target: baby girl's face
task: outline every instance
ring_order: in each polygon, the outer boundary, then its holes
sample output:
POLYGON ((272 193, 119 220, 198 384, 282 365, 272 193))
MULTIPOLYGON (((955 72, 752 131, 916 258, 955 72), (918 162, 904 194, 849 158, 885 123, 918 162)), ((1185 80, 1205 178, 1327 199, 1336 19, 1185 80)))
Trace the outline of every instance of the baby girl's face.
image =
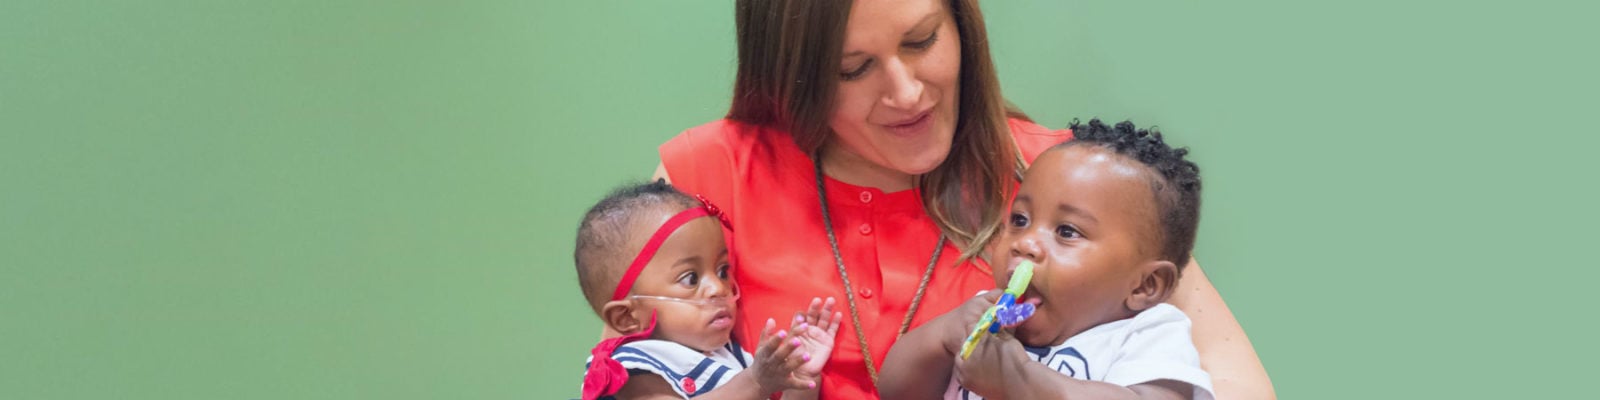
MULTIPOLYGON (((713 217, 702 217, 689 221, 680 227, 665 240, 649 263, 643 268, 632 290, 635 317, 648 324, 651 311, 656 311, 657 325, 653 338, 675 342, 706 353, 726 344, 735 325, 734 317, 737 312, 735 297, 737 290, 732 280, 728 252, 719 221, 713 217), (692 302, 665 300, 647 296, 684 299, 692 302)), ((662 212, 640 225, 660 227, 673 214, 662 212)), ((639 238, 633 249, 636 254, 651 232, 643 232, 634 236, 639 238)))

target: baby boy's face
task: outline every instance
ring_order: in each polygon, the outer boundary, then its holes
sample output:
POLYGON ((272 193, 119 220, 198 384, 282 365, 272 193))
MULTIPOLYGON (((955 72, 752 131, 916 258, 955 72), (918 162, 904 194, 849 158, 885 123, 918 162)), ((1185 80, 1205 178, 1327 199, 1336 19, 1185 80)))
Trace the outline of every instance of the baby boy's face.
POLYGON ((1004 287, 1017 265, 1026 259, 1036 264, 1034 275, 1023 299, 1040 299, 1036 314, 1016 329, 1015 336, 1028 346, 1054 346, 1093 326, 1133 315, 1125 303, 1141 278, 1135 266, 1149 259, 1141 254, 1140 243, 1154 240, 1155 206, 1144 166, 1106 150, 1088 146, 1074 146, 1045 152, 1027 171, 994 252, 996 284, 1004 287))
MULTIPOLYGON (((718 219, 703 216, 690 221, 681 226, 664 241, 652 259, 642 270, 632 290, 633 295, 670 297, 693 300, 723 300, 700 304, 645 298, 635 299, 635 316, 648 323, 651 311, 657 312, 657 327, 653 338, 671 341, 702 351, 712 351, 726 344, 734 327, 737 305, 731 296, 736 292, 731 275, 729 255, 718 219)), ((660 227, 673 214, 663 212, 658 216, 652 216, 641 226, 660 227)), ((638 239, 631 247, 636 254, 652 232, 643 232, 635 235, 638 239)))

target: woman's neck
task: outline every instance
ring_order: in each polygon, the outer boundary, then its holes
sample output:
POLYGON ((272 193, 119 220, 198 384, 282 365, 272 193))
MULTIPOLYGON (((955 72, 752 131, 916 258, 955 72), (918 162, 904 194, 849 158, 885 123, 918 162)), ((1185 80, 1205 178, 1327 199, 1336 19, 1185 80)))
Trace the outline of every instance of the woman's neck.
POLYGON ((913 188, 915 184, 915 176, 896 170, 882 166, 841 147, 830 144, 824 146, 820 152, 822 171, 825 175, 839 181, 853 185, 874 188, 887 192, 897 192, 913 188))

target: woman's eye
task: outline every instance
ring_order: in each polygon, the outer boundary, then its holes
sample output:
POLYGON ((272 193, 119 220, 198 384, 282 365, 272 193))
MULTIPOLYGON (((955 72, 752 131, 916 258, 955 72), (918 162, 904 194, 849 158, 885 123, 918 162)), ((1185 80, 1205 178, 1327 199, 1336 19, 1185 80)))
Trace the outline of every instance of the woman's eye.
POLYGON ((1056 228, 1056 234, 1061 237, 1071 239, 1081 238, 1082 234, 1076 229, 1068 225, 1061 225, 1056 228))
POLYGON ((841 79, 845 81, 850 81, 858 79, 863 76, 864 76, 868 69, 872 64, 872 60, 869 59, 854 69, 845 71, 841 73, 841 79))
POLYGON ((678 283, 683 285, 690 286, 694 286, 698 285, 699 281, 699 274, 692 272, 683 275, 679 278, 678 283))
POLYGON ((936 30, 926 38, 920 41, 904 43, 901 45, 916 50, 923 50, 932 46, 937 41, 938 35, 936 30))
POLYGON ((1009 222, 1011 226, 1020 228, 1021 227, 1025 227, 1028 223, 1027 217, 1021 214, 1014 213, 1009 216, 1009 222))

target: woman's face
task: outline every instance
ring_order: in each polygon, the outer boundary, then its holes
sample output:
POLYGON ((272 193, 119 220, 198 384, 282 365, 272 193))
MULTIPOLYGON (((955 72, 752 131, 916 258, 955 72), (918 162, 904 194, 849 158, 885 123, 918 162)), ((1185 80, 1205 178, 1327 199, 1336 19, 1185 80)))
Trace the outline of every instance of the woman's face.
POLYGON ((830 123, 836 136, 824 153, 865 161, 880 168, 909 175, 926 173, 942 163, 950 151, 958 114, 960 59, 960 37, 952 15, 945 2, 937 0, 856 0, 848 18, 840 68, 840 81, 830 123))

